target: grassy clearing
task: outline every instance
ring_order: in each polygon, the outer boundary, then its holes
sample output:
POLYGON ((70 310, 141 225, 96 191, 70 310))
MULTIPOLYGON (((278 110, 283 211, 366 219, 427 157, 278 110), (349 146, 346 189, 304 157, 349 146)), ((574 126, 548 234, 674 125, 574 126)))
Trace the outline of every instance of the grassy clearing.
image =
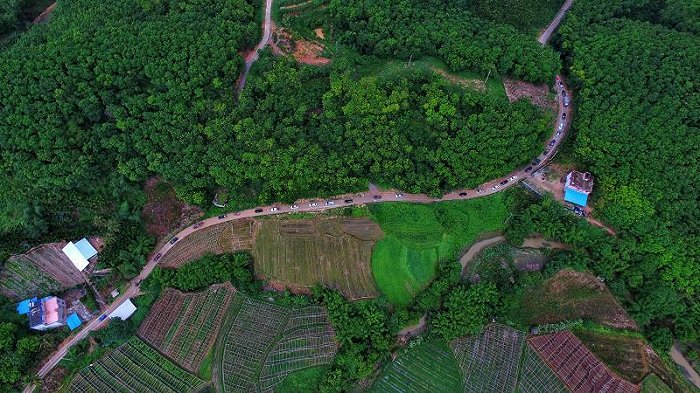
POLYGON ((457 361, 445 341, 429 341, 408 349, 395 360, 388 364, 371 387, 370 392, 455 392, 462 391, 461 376, 457 361))
POLYGON ((573 328, 573 332, 587 347, 592 352, 603 362, 620 376, 634 383, 640 383, 651 370, 650 359, 646 349, 646 343, 640 334, 617 331, 588 325, 573 328))
POLYGON ((572 271, 567 269, 558 272, 550 278, 542 282, 537 282, 513 295, 517 299, 506 303, 513 305, 507 313, 511 322, 523 327, 569 320, 581 319, 592 321, 601 325, 619 329, 637 329, 636 325, 604 284, 591 274, 572 271))
POLYGON ((489 197, 465 201, 444 202, 429 205, 402 203, 388 203, 373 205, 369 208, 373 217, 384 231, 385 237, 377 242, 372 253, 372 273, 379 289, 387 296, 390 302, 397 304, 408 304, 415 294, 428 284, 434 275, 438 260, 456 258, 461 249, 473 243, 481 233, 502 230, 507 216, 507 209, 503 195, 497 194, 489 197))
POLYGON ((641 393, 670 393, 674 391, 666 385, 659 377, 654 374, 650 374, 643 380, 642 384, 642 388, 641 393))
POLYGON ((324 376, 329 369, 329 366, 318 366, 305 369, 289 374, 275 390, 278 393, 309 393, 318 391, 318 386, 324 376))
POLYGON ((339 288, 348 297, 354 299, 375 296, 377 292, 370 271, 371 252, 376 240, 382 237, 382 232, 377 224, 367 219, 347 217, 349 218, 319 216, 313 219, 272 219, 260 221, 253 251, 256 271, 269 279, 294 288, 308 288, 318 283, 322 283, 339 288))

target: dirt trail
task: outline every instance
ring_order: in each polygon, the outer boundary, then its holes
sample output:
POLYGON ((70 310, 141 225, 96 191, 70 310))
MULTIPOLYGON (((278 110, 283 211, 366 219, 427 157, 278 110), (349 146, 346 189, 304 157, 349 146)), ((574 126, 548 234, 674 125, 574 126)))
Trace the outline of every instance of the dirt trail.
POLYGON ((573 3, 573 0, 566 0, 555 17, 545 30, 541 34, 538 39, 538 42, 543 45, 547 44, 551 36, 561 22, 566 13, 573 3))
POLYGON ((418 324, 410 326, 404 328, 398 332, 398 336, 412 337, 418 334, 424 330, 426 326, 426 315, 423 315, 419 320, 418 324))
POLYGON ((504 235, 498 235, 493 237, 487 238, 474 243, 460 259, 463 271, 471 260, 484 249, 492 245, 500 243, 507 241, 504 235))
POLYGON ((696 370, 692 366, 684 356, 678 347, 678 345, 674 345, 671 349, 669 353, 674 362, 679 366, 684 376, 698 388, 700 389, 700 376, 696 370))
POLYGON ((263 49, 268 43, 270 39, 272 27, 271 26, 271 18, 272 4, 273 0, 266 0, 265 7, 265 12, 263 24, 263 35, 260 41, 247 56, 246 55, 244 68, 236 84, 235 95, 236 99, 239 96, 246 83, 247 75, 252 65, 259 57, 259 51, 263 49))
POLYGON ((55 9, 57 5, 57 2, 53 2, 55 3, 50 4, 46 9, 33 20, 34 25, 35 24, 47 22, 52 13, 55 9))

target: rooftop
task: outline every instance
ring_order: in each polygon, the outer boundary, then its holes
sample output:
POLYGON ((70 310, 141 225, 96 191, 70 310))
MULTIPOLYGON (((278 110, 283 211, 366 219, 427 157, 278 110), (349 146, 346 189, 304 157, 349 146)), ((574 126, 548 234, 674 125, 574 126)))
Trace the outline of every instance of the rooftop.
POLYGON ((73 330, 80 326, 82 322, 78 315, 76 313, 72 313, 66 320, 66 322, 71 331, 72 330, 73 330))
POLYGON ((64 253, 71 261, 78 270, 83 271, 89 264, 89 259, 97 255, 97 251, 85 237, 76 243, 70 242, 61 249, 64 253))
POLYGON ((588 193, 592 192, 594 182, 592 175, 588 172, 580 172, 573 170, 567 175, 567 188, 571 187, 576 189, 582 192, 588 193))

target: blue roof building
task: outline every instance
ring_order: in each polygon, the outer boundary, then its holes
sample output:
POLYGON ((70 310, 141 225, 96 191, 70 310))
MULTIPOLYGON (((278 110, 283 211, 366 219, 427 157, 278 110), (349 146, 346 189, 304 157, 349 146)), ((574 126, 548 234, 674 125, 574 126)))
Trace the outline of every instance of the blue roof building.
POLYGON ((578 206, 586 207, 588 195, 592 192, 593 183, 593 179, 590 173, 587 172, 583 173, 576 171, 570 171, 566 178, 564 196, 564 200, 578 206))
POLYGON ((79 327, 82 323, 82 322, 77 313, 73 313, 66 318, 66 323, 71 331, 79 327))
POLYGON ((34 304, 34 303, 38 302, 38 298, 34 297, 35 298, 26 299, 22 301, 18 304, 16 308, 19 315, 24 315, 29 313, 34 304))

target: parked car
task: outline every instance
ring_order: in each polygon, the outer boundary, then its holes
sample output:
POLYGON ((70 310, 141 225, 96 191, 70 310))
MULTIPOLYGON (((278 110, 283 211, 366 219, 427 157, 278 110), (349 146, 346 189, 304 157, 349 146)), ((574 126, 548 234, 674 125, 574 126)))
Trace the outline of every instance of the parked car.
POLYGON ((518 177, 517 175, 514 175, 510 177, 509 180, 512 181, 516 180, 518 177))
POLYGON ((309 204, 310 207, 314 207, 318 206, 318 202, 314 201, 311 201, 309 204))
POLYGON ((506 179, 504 180, 503 180, 498 184, 503 185, 504 185, 508 183, 508 180, 506 179))
POLYGON ((162 256, 162 253, 158 253, 154 258, 153 260, 157 262, 162 256))
POLYGON ((375 195, 374 194, 373 199, 378 200, 382 198, 382 196, 380 195, 375 195))
POLYGON ((564 106, 567 107, 569 106, 570 100, 568 96, 564 95, 563 100, 564 106))
POLYGON ((346 199, 345 198, 344 203, 348 204, 353 202, 353 199, 346 199))
POLYGON ((294 204, 290 206, 290 209, 295 210, 299 208, 299 205, 295 204, 294 204))
POLYGON ((204 222, 199 222, 193 225, 193 229, 197 229, 203 226, 204 224, 204 222))
POLYGON ((492 189, 495 190, 501 187, 499 186, 501 185, 497 184, 493 186, 492 189))
POLYGON ((336 203, 332 200, 327 200, 326 203, 326 205, 333 205, 336 203))
POLYGON ((525 172, 527 172, 531 171, 533 167, 532 166, 528 166, 525 170, 525 172))
POLYGON ((270 211, 274 212, 279 210, 279 208, 277 207, 271 207, 270 211))
POLYGON ((401 193, 396 193, 395 196, 397 198, 403 198, 403 194, 401 193))
POLYGON ((224 219, 226 218, 226 214, 221 214, 223 215, 219 215, 218 218, 218 219, 222 220, 220 219, 224 219))
POLYGON ((552 139, 549 144, 550 147, 553 147, 556 143, 556 139, 552 139))
POLYGON ((565 120, 567 115, 567 114, 565 111, 563 114, 562 112, 562 116, 561 118, 565 120))
POLYGON ((172 244, 176 243, 179 239, 178 237, 174 237, 168 242, 171 244, 172 244))
POLYGON ((466 192, 460 192, 459 195, 460 197, 464 197, 468 195, 467 194, 466 192))
POLYGON ((558 131, 562 131, 564 129, 564 125, 565 125, 563 121, 561 121, 558 126, 558 131))
POLYGON ((258 208, 253 211, 256 213, 262 213, 263 211, 263 209, 262 208, 258 208))
POLYGON ((556 136, 557 137, 561 136, 562 131, 557 131, 556 136))

